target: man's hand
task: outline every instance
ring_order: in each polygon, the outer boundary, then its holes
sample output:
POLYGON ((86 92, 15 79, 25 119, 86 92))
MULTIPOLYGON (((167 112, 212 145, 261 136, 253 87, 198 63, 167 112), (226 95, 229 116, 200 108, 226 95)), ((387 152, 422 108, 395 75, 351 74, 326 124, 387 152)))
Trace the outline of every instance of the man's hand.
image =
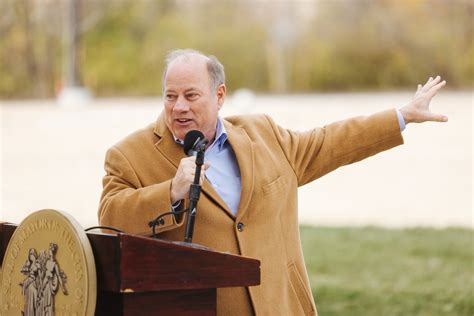
POLYGON ((419 123, 428 121, 443 122, 447 122, 448 120, 447 116, 439 114, 431 113, 429 106, 431 100, 435 95, 446 83, 446 81, 441 81, 441 77, 438 76, 435 78, 430 77, 424 86, 419 84, 413 100, 409 104, 405 106, 400 109, 401 114, 402 114, 406 124, 414 122, 419 123))
MULTIPOLYGON (((191 156, 193 157, 186 157, 181 160, 176 174, 172 181, 171 188, 171 204, 173 204, 180 200, 184 199, 189 192, 190 186, 194 180, 196 165, 195 161, 197 157, 191 156)), ((209 163, 205 162, 202 167, 200 181, 201 185, 205 175, 205 171, 210 167, 209 163)))

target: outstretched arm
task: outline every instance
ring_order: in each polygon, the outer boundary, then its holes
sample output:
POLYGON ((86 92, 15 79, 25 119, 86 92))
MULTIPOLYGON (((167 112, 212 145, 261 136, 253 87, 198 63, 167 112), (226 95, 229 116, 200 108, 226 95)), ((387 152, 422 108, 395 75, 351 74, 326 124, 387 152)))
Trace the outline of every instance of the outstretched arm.
POLYGON ((441 81, 441 77, 439 75, 435 78, 430 77, 423 87, 420 83, 413 99, 409 104, 399 109, 404 119, 406 124, 411 123, 420 123, 429 121, 442 122, 447 122, 448 120, 447 116, 439 114, 432 113, 429 108, 431 100, 436 94, 446 83, 446 81, 441 81))

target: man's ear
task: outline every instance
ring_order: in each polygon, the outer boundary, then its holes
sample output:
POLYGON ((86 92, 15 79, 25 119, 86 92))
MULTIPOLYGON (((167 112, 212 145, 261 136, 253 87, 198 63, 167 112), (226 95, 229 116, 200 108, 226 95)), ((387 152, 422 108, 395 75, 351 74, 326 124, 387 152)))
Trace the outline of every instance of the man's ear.
POLYGON ((220 110, 222 107, 224 103, 226 94, 226 88, 225 84, 222 84, 217 87, 216 95, 217 97, 218 109, 220 110))

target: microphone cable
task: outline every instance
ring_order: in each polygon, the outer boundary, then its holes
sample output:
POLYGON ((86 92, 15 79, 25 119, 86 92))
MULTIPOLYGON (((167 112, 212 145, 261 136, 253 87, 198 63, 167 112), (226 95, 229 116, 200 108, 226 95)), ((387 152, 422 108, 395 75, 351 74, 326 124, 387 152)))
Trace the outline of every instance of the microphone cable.
MULTIPOLYGON (((151 229, 152 227, 152 238, 157 238, 156 230, 156 226, 163 225, 164 223, 163 217, 167 216, 168 215, 180 215, 189 212, 189 208, 179 211, 175 211, 164 213, 160 215, 155 219, 154 220, 149 222, 148 224, 151 229)), ((104 229, 113 231, 119 233, 125 233, 125 232, 113 227, 107 226, 93 226, 85 229, 86 232, 96 229, 104 229)))
POLYGON ((188 207, 187 209, 186 209, 179 211, 173 211, 164 213, 160 215, 154 220, 149 222, 148 224, 152 229, 152 238, 156 238, 158 237, 156 233, 156 226, 163 225, 164 225, 164 221, 163 217, 165 216, 172 215, 180 215, 190 211, 188 207))

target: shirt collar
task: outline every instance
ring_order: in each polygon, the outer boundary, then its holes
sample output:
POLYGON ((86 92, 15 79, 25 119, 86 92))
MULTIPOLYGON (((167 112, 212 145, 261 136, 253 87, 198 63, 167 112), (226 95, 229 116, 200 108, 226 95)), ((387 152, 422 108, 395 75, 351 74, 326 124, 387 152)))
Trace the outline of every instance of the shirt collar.
MULTIPOLYGON (((224 125, 222 120, 219 116, 217 121, 216 128, 216 136, 214 142, 208 147, 210 148, 216 146, 218 146, 218 150, 222 150, 224 145, 228 138, 228 136, 224 125)), ((174 135, 173 134, 174 139, 177 144, 184 145, 184 141, 179 139, 174 135)))
POLYGON ((224 125, 221 118, 219 116, 218 119, 216 129, 216 135, 215 139, 213 143, 210 147, 214 146, 218 146, 219 150, 222 150, 224 145, 228 138, 228 136, 224 125))

